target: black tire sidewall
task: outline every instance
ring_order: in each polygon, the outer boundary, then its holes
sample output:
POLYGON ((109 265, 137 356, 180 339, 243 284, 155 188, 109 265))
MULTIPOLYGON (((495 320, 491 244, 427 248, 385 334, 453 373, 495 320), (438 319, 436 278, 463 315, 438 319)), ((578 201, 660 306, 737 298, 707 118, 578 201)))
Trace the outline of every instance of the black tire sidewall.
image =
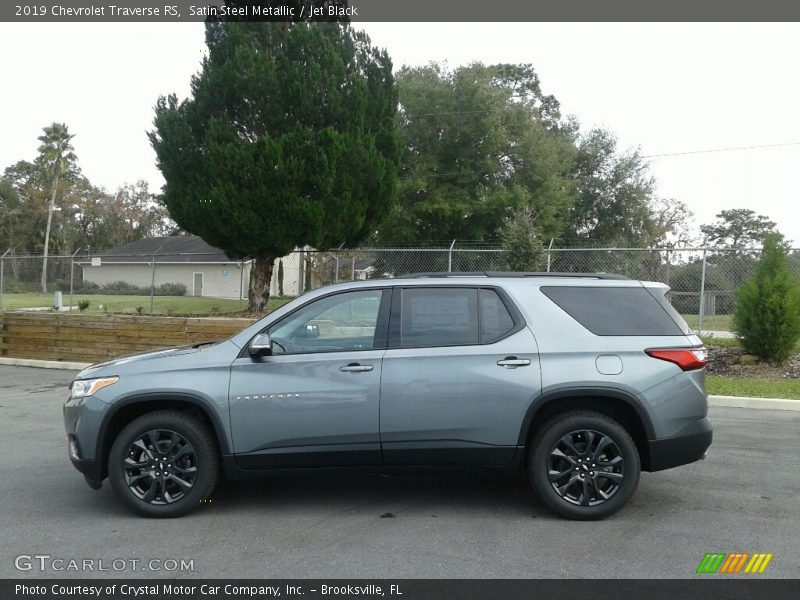
POLYGON ((209 431, 198 419, 173 413, 155 412, 138 418, 125 427, 115 440, 109 453, 109 480, 115 492, 125 504, 141 515, 152 517, 175 517, 180 516, 196 508, 212 491, 217 479, 218 461, 213 443, 209 443, 209 431), (131 444, 144 433, 156 429, 174 431, 188 440, 194 448, 197 460, 198 476, 191 490, 176 502, 164 505, 149 504, 136 497, 126 484, 123 463, 131 444))
POLYGON ((615 513, 625 505, 638 486, 640 471, 640 460, 638 450, 630 435, 619 423, 600 413, 575 413, 553 418, 540 429, 529 449, 528 474, 534 489, 541 500, 552 510, 563 517, 578 520, 593 520, 602 519, 615 513), (561 498, 553 488, 548 479, 548 465, 550 453, 558 439, 570 432, 583 429, 597 431, 610 437, 618 446, 622 454, 625 466, 624 478, 620 489, 608 500, 597 506, 583 507, 572 504, 561 498))

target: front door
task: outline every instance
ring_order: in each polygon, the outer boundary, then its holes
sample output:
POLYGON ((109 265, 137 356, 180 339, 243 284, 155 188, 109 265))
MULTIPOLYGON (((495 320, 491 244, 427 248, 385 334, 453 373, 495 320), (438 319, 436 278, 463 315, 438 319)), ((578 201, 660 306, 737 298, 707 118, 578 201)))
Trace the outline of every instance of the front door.
POLYGON ((383 289, 364 289, 337 293, 313 300, 269 327, 267 331, 272 341, 273 355, 258 358, 240 356, 232 365, 230 393, 231 428, 237 463, 246 469, 310 466, 376 465, 381 463, 379 432, 379 404, 382 359, 386 346, 390 292, 383 289))
POLYGON ((541 389, 539 361, 535 338, 523 321, 522 316, 502 290, 493 288, 416 286, 395 290, 391 316, 389 345, 383 361, 380 423, 385 464, 503 465, 512 461, 517 451, 518 437, 526 411, 541 389))
POLYGON ((203 293, 203 272, 193 272, 193 296, 198 297, 202 297, 203 293))

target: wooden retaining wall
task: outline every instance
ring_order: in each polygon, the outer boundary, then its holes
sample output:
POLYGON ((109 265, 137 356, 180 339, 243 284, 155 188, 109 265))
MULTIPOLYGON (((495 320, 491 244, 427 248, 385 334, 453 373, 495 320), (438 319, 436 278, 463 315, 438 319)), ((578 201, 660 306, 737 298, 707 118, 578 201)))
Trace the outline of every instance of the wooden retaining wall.
POLYGON ((85 362, 97 362, 120 356, 171 346, 176 346, 227 338, 252 323, 252 319, 214 318, 152 317, 120 315, 87 315, 60 313, 7 312, 0 315, 0 356, 8 357, 85 362))

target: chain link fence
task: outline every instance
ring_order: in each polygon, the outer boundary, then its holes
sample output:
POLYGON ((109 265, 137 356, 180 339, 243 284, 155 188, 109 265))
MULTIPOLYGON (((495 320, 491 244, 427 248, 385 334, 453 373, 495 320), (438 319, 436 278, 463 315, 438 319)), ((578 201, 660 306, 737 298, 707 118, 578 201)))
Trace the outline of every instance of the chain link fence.
MULTIPOLYGON (((47 291, 43 293, 41 280, 43 256, 6 254, 0 258, 0 310, 50 310, 58 304, 59 309, 96 312, 187 315, 191 314, 220 315, 241 312, 246 309, 251 260, 236 261, 205 254, 66 256, 52 256, 47 259, 47 291), (55 292, 61 292, 60 304, 55 292)), ((597 272, 616 273, 633 279, 657 281, 670 285, 670 301, 695 329, 730 331, 738 287, 752 274, 761 250, 691 248, 550 248, 545 250, 536 268, 543 271, 585 273, 597 272)), ((338 282, 392 278, 415 272, 478 272, 507 270, 507 253, 496 247, 462 246, 453 245, 422 248, 367 248, 324 251, 302 249, 276 260, 270 288, 273 307, 312 289, 338 282)), ((800 249, 792 249, 789 255, 791 271, 800 278, 800 249)))
POLYGON ((118 313, 182 315, 203 314, 210 315, 240 312, 247 307, 247 290, 251 261, 220 260, 220 253, 140 254, 124 254, 92 256, 48 256, 45 283, 41 282, 45 258, 40 255, 16 255, 9 252, 0 257, 0 310, 22 310, 39 311, 54 310, 96 313, 118 313))

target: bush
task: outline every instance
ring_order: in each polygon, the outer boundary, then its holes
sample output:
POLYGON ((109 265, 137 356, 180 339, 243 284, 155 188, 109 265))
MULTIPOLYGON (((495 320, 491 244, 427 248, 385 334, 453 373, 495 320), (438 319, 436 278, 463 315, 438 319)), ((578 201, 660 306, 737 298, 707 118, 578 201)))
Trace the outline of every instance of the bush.
POLYGON ((779 234, 770 234, 765 238, 762 255, 751 278, 742 284, 738 293, 736 310, 733 321, 735 330, 741 337, 745 352, 774 363, 781 363, 791 356, 795 345, 800 336, 800 284, 790 275, 787 250, 779 234))
MULTIPOLYGON (((184 284, 176 283, 166 283, 157 287, 155 291, 155 295, 160 296, 185 296, 187 289, 184 284)), ((149 288, 146 293, 149 294, 149 288)))
MULTIPOLYGON (((83 283, 80 291, 76 290, 76 293, 91 293, 107 295, 119 295, 150 296, 151 290, 149 286, 140 287, 124 281, 117 281, 102 285, 102 287, 95 284, 83 283)), ((155 288, 154 295, 159 296, 185 296, 187 289, 184 284, 176 283, 165 283, 155 288)))
POLYGON ((543 247, 539 234, 539 230, 536 220, 538 215, 531 206, 527 206, 519 210, 515 210, 510 217, 505 218, 499 233, 502 241, 502 246, 505 251, 506 267, 509 271, 542 271, 545 261, 543 247))
MULTIPOLYGON (((124 281, 117 281, 103 285, 98 293, 112 295, 144 295, 145 293, 142 288, 139 287, 124 281)), ((149 295, 149 288, 145 294, 149 295)))
POLYGON ((90 305, 90 304, 89 300, 83 299, 78 302, 78 307, 81 312, 85 311, 90 305))
POLYGON ((93 282, 85 281, 76 284, 75 289, 75 293, 82 294, 88 294, 97 293, 100 289, 100 285, 93 282))

